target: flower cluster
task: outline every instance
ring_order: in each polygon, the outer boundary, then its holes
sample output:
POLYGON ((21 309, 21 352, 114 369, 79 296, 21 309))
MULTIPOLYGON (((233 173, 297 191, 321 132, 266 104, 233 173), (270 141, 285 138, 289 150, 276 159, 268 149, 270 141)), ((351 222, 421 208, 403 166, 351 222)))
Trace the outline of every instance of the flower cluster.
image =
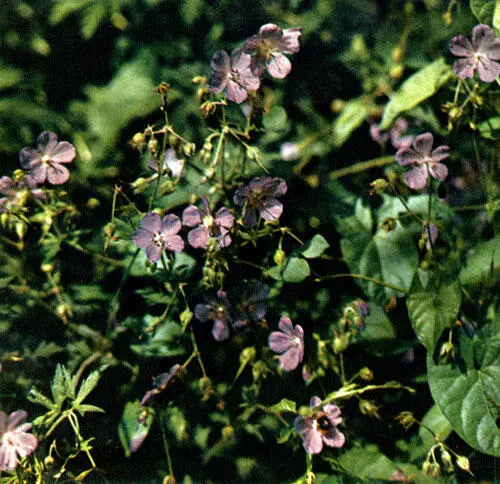
POLYGON ((251 286, 245 287, 241 292, 241 296, 237 302, 233 304, 225 291, 219 290, 213 297, 209 296, 205 298, 205 303, 196 304, 194 313, 196 318, 201 322, 213 321, 214 325, 212 331, 213 336, 216 341, 222 341, 228 339, 230 334, 230 327, 237 329, 244 327, 250 322, 257 322, 263 319, 266 313, 267 307, 266 301, 269 296, 270 288, 265 284, 258 282, 251 286))
POLYGON ((73 145, 65 141, 59 142, 56 134, 50 131, 44 131, 37 137, 37 149, 26 147, 22 149, 19 155, 20 164, 25 169, 30 170, 30 174, 34 182, 39 184, 47 181, 54 185, 64 184, 69 178, 70 174, 67 168, 63 165, 72 162, 76 155, 76 151, 73 145))
POLYGON ((409 188, 417 190, 425 187, 429 176, 441 181, 445 179, 448 173, 447 167, 440 162, 449 156, 449 146, 440 146, 432 151, 433 141, 433 134, 429 132, 420 135, 416 137, 413 143, 413 149, 409 147, 401 148, 396 154, 396 160, 400 166, 414 166, 411 170, 404 175, 405 182, 409 188))
POLYGON ((487 25, 481 24, 473 28, 472 33, 472 42, 466 37, 463 34, 453 38, 450 43, 450 52, 456 56, 461 58, 454 63, 453 68, 456 75, 461 79, 472 78, 477 70, 480 79, 484 82, 490 83, 496 80, 500 73, 500 54, 500 39, 496 39, 493 29, 487 25))
POLYGON ((31 423, 25 423, 27 416, 27 411, 16 411, 7 416, 4 412, 0 412, 0 473, 4 471, 13 471, 17 466, 17 462, 18 456, 22 458, 27 456, 36 450, 38 443, 37 437, 27 432, 31 429, 31 423))
POLYGON ((331 447, 339 448, 343 446, 345 442, 345 435, 339 431, 337 427, 343 420, 340 416, 341 412, 337 405, 327 404, 323 405, 319 397, 315 396, 310 399, 310 408, 314 410, 312 417, 299 416, 295 419, 294 426, 295 431, 302 436, 304 448, 308 454, 317 454, 321 452, 324 444, 331 447))
POLYGON ((36 183, 31 175, 26 175, 18 180, 15 176, 14 179, 7 176, 0 177, 0 194, 4 195, 4 197, 0 198, 0 212, 7 212, 16 207, 22 207, 27 199, 30 195, 39 200, 43 200, 45 196, 42 190, 38 188, 36 183))
MULTIPOLYGON (((190 229, 187 239, 189 244, 194 248, 207 249, 210 240, 215 240, 218 248, 226 248, 231 244, 232 240, 230 232, 235 222, 235 217, 229 208, 223 206, 213 214, 207 199, 204 195, 201 199, 202 208, 192 205, 184 209, 182 216, 182 223, 178 216, 171 214, 167 215, 162 219, 159 214, 152 212, 147 213, 143 216, 140 227, 131 238, 137 248, 145 249, 148 260, 152 263, 157 263, 164 249, 176 252, 182 252, 185 245, 181 237, 177 235, 183 225, 190 229)), ((234 198, 235 205, 243 207, 242 215, 243 223, 249 228, 255 227, 258 221, 257 212, 265 221, 274 222, 279 219, 283 211, 283 205, 275 198, 285 195, 287 191, 286 182, 280 178, 263 177, 252 180, 248 185, 242 186, 235 191, 234 198)))
POLYGON ((266 24, 261 27, 258 34, 253 36, 245 41, 242 48, 235 49, 230 55, 225 51, 217 51, 213 56, 211 62, 212 72, 208 85, 210 91, 216 94, 225 91, 228 100, 240 104, 246 100, 249 92, 256 91, 260 86, 261 79, 266 69, 272 77, 281 79, 287 76, 291 70, 291 63, 285 55, 297 53, 300 48, 299 41, 301 34, 301 28, 293 28, 284 30, 274 24, 266 24))

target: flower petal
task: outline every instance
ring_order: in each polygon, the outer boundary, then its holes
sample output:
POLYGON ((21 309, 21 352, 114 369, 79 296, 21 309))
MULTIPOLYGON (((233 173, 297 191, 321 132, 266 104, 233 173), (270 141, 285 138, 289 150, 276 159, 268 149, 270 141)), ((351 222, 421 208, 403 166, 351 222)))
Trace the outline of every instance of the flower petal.
POLYGON ((432 133, 428 132, 415 137, 414 146, 416 152, 426 157, 430 156, 432 148, 433 142, 433 137, 432 133))
POLYGON ((303 444, 305 449, 307 453, 312 454, 317 454, 321 452, 323 448, 323 441, 321 433, 317 429, 312 428, 303 434, 303 444))
POLYGON ((395 155, 395 159, 400 166, 405 166, 416 163, 423 163, 423 157, 413 149, 408 147, 404 147, 399 149, 395 155))
POLYGON ((9 415, 8 420, 7 427, 6 431, 12 431, 27 419, 27 412, 25 411, 15 411, 9 415))
POLYGON ((284 333, 290 336, 295 336, 294 331, 293 325, 290 318, 287 316, 281 316, 281 317, 278 324, 279 329, 284 333))
POLYGON ((471 42, 467 37, 463 35, 459 35, 451 39, 449 49, 451 53, 459 57, 468 57, 474 55, 474 48, 471 42))
POLYGON ((58 143, 58 139, 56 134, 50 131, 44 131, 38 136, 37 141, 38 152, 51 156, 55 149, 58 143))
POLYGON ((54 185, 58 185, 63 184, 70 178, 70 174, 67 168, 63 166, 56 163, 51 163, 47 165, 47 181, 54 185))
POLYGON ((424 188, 427 182, 428 174, 426 165, 421 165, 423 166, 418 166, 414 168, 408 172, 404 175, 405 182, 408 187, 415 190, 424 188))
POLYGON ((160 259, 162 251, 162 247, 155 244, 156 243, 151 243, 145 248, 146 252, 146 255, 148 259, 151 263, 155 263, 160 259))
POLYGON ((182 217, 182 221, 185 226, 190 227, 194 227, 202 223, 202 216, 199 208, 194 205, 189 205, 183 212, 182 217))
POLYGON ((153 233, 157 233, 161 232, 162 228, 162 222, 161 218, 159 214, 155 212, 149 212, 144 215, 141 222, 142 227, 148 231, 153 233))
POLYGON ((466 59, 461 59, 457 61, 453 64, 453 70, 456 76, 461 79, 471 78, 474 76, 474 72, 477 66, 477 61, 473 58, 464 58, 466 59))
POLYGON ((46 182, 47 176, 47 171, 48 165, 44 163, 40 163, 39 165, 33 166, 32 165, 31 171, 30 173, 33 178, 37 184, 46 182))
POLYGON ((226 51, 220 50, 221 51, 216 51, 212 57, 211 62, 211 67, 216 71, 222 74, 227 74, 230 70, 230 58, 226 51))
POLYGON ((342 421, 341 412, 340 408, 336 405, 332 404, 326 404, 323 408, 324 411, 328 419, 332 424, 333 425, 337 425, 341 423, 342 421))
POLYGON ((263 203, 261 207, 259 207, 259 212, 262 218, 268 221, 274 221, 279 219, 282 214, 283 210, 283 205, 278 200, 274 199, 269 199, 263 203))
POLYGON ((168 250, 178 253, 182 252, 184 249, 184 242, 182 238, 180 236, 176 235, 170 235, 163 237, 163 238, 165 246, 168 250))
POLYGON ((282 79, 286 77, 290 73, 291 69, 291 63, 289 59, 280 53, 273 53, 271 59, 267 63, 267 69, 270 75, 275 78, 282 79))
POLYGON ((447 146, 440 146, 433 150, 431 156, 431 157, 434 162, 438 162, 443 160, 449 157, 449 147, 447 146))
POLYGON ((210 305, 204 304, 197 304, 194 312, 195 316, 199 321, 204 322, 208 321, 209 317, 209 312, 210 312, 212 308, 210 305))
POLYGON ((496 61, 500 60, 500 39, 497 39, 489 45, 487 49, 485 49, 485 53, 490 60, 496 60, 496 61))
POLYGON ((280 50, 285 54, 294 54, 298 52, 300 48, 299 40, 302 34, 301 27, 296 27, 294 28, 287 29, 283 31, 283 38, 280 43, 280 50))
POLYGON ((76 155, 76 151, 73 145, 68 142, 64 141, 59 143, 58 143, 51 155, 51 160, 57 163, 69 163, 73 161, 76 155))
POLYGON ((215 71, 211 75, 208 82, 208 87, 209 91, 215 94, 219 94, 226 88, 228 81, 227 74, 215 71))
POLYGON ((479 78, 484 82, 489 83, 495 81, 498 77, 500 73, 500 63, 487 59, 480 59, 477 66, 479 78))
POLYGON ((245 225, 249 228, 254 228, 257 224, 257 213, 255 208, 251 207, 246 207, 243 211, 243 221, 245 225))
POLYGON ((327 433, 322 435, 323 442, 328 446, 338 448, 342 447, 345 443, 345 438, 344 434, 340 432, 337 428, 334 427, 329 429, 327 433))
POLYGON ((137 248, 144 249, 149 245, 153 243, 152 240, 154 234, 151 232, 144 229, 139 229, 133 234, 132 238, 132 242, 137 248))
POLYGON ((206 248, 210 235, 209 231, 205 226, 201 226, 191 230, 188 234, 188 241, 190 245, 194 248, 206 248))
POLYGON ((212 335, 213 335, 215 340, 218 341, 222 341, 228 338, 229 338, 229 327, 227 323, 227 322, 220 320, 216 320, 213 327, 212 331, 212 335))
POLYGON ((165 235, 173 235, 177 234, 180 230, 182 226, 181 222, 178 216, 172 214, 168 214, 163 218, 162 223, 162 227, 161 232, 165 235))
POLYGON ((233 226, 235 217, 234 216, 227 207, 221 207, 216 213, 215 222, 219 225, 227 229, 229 229, 233 226))
POLYGON ((299 434, 303 434, 309 430, 312 426, 312 419, 310 418, 306 418, 302 416, 299 416, 295 418, 294 423, 294 430, 299 434))
POLYGON ((435 163, 437 164, 430 164, 429 167, 429 172, 432 177, 438 180, 443 181, 445 180, 448 174, 448 169, 445 165, 440 163, 435 163))
POLYGON ((476 51, 483 53, 492 43, 495 39, 495 34, 493 30, 489 25, 481 24, 474 27, 472 31, 472 43, 476 51))
POLYGON ((246 100, 248 96, 246 89, 239 84, 231 80, 229 80, 226 87, 226 95, 228 100, 233 102, 237 104, 240 104, 246 100))
POLYGON ((268 340, 268 345, 274 352, 278 353, 282 353, 288 350, 292 344, 291 337, 279 331, 275 331, 270 334, 268 340))
POLYGON ((19 159, 22 169, 30 169, 32 161, 40 161, 41 157, 39 152, 32 148, 26 147, 21 150, 19 154, 19 159))
POLYGON ((291 371, 297 368, 297 366, 301 363, 303 356, 303 349, 295 347, 291 347, 279 357, 280 365, 281 369, 285 371, 291 371))

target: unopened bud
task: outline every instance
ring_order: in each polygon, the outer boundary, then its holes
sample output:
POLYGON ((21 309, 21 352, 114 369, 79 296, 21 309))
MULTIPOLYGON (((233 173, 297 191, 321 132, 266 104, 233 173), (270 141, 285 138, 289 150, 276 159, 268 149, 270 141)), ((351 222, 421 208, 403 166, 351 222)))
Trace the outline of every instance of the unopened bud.
POLYGON ((54 266, 53 264, 45 263, 41 265, 41 271, 45 273, 50 273, 54 270, 54 266))
POLYGON ((366 400, 360 400, 359 403, 359 407, 360 411, 363 415, 367 415, 375 417, 380 419, 380 415, 378 414, 379 406, 375 405, 373 402, 366 400))
POLYGON ((183 328, 187 327, 191 321, 193 317, 193 313, 188 306, 180 315, 180 321, 183 328))
POLYGON ((383 219, 381 226, 381 228, 383 228, 386 233, 388 233, 395 230, 397 226, 397 222, 394 218, 390 217, 383 219))
POLYGON ((441 346, 440 352, 440 356, 444 357, 445 356, 450 356, 448 355, 454 356, 454 345, 448 341, 441 346))
POLYGON ((382 194, 386 189, 389 185, 387 181, 384 179, 377 179, 370 183, 370 186, 373 188, 369 191, 370 195, 374 195, 375 193, 380 194, 382 194))
POLYGON ((446 26, 450 26, 453 22, 452 14, 449 10, 442 15, 442 18, 446 26))
POLYGON ((441 451, 441 459, 445 468, 446 472, 451 472, 453 471, 453 467, 452 458, 450 453, 443 449, 441 451))
POLYGON ((130 144, 134 149, 139 149, 143 148, 146 144, 146 138, 144 134, 142 132, 138 132, 133 136, 131 142, 130 140, 130 144))
POLYGON ((224 440, 231 440, 234 436, 235 430, 234 432, 234 427, 230 425, 226 425, 222 430, 221 433, 223 441, 224 440))
POLYGON ((207 79, 203 76, 202 76, 199 75, 192 78, 191 82, 196 85, 199 84, 204 83, 206 80, 207 79))
POLYGON ((427 460, 423 463, 422 467, 422 471, 427 475, 430 475, 432 471, 432 464, 428 461, 427 460))
POLYGON ((335 354, 339 354, 343 352, 348 348, 349 344, 349 338, 347 334, 342 336, 337 336, 334 338, 333 345, 333 350, 335 354))
POLYGON ((464 456, 458 456, 456 460, 457 465, 462 469, 467 472, 471 474, 472 474, 470 471, 470 464, 468 458, 464 456))
POLYGON ((186 156, 191 157, 195 153, 196 149, 196 145, 193 143, 188 143, 183 145, 183 150, 186 156))
POLYGON ((259 149, 259 148, 252 146, 248 146, 246 153, 249 159, 253 160, 258 161, 261 159, 261 153, 259 149))
POLYGON ((89 198, 87 202, 87 208, 92 209, 94 209, 100 206, 101 202, 96 198, 92 197, 93 198, 89 198))
POLYGON ((336 99, 334 100, 333 100, 330 106, 332 112, 337 113, 341 112, 344 108, 346 103, 345 102, 344 100, 340 99, 336 99))
POLYGON ((366 381, 371 381, 374 379, 374 375, 372 371, 367 367, 365 367, 361 369, 359 373, 360 374, 360 378, 366 381))
POLYGON ((277 249, 274 254, 273 257, 274 262, 280 267, 283 265, 286 259, 286 255, 284 251, 281 249, 277 249))
POLYGON ((246 364, 254 360, 256 355, 256 349, 253 347, 248 347, 244 349, 243 349, 241 353, 240 354, 240 363, 242 364, 246 364))
POLYGON ((399 79, 403 76, 404 70, 404 65, 402 64, 398 64, 394 66, 393 66, 390 71, 390 77, 393 79, 399 79))
POLYGON ((402 60, 403 56, 403 50, 401 49, 402 48, 398 46, 394 48, 392 52, 392 60, 395 62, 399 62, 402 60))
POLYGON ((152 137, 148 143, 148 149, 153 156, 156 157, 158 153, 158 146, 159 144, 157 139, 152 137))

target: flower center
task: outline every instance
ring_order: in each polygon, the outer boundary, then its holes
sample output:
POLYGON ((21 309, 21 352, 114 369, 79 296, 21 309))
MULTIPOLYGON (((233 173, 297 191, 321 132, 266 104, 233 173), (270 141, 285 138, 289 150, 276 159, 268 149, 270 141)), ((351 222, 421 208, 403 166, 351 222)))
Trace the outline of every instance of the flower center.
POLYGON ((44 164, 48 164, 51 158, 50 157, 48 154, 43 155, 40 159, 41 163, 44 164))
POLYGON ((208 229, 210 229, 212 228, 214 224, 214 220, 213 216, 209 215, 207 215, 203 217, 203 226, 208 229))
POLYGON ((326 414, 322 413, 323 414, 320 414, 316 420, 317 423, 317 427, 322 434, 326 434, 332 427, 332 425, 326 414))
POLYGON ((152 238, 152 242, 159 247, 163 247, 164 240, 161 232, 157 232, 159 233, 155 233, 152 238))
POLYGON ((293 340, 292 341, 292 345, 297 348, 300 347, 301 343, 301 341, 299 337, 295 336, 293 340))

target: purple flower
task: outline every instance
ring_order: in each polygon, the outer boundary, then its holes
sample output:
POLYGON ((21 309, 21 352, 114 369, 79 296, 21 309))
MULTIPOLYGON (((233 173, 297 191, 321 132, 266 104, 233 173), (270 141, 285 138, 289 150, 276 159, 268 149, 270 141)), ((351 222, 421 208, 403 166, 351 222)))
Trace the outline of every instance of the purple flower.
POLYGON ((291 70, 291 64, 288 58, 283 54, 295 54, 300 50, 299 39, 301 36, 301 28, 294 28, 283 30, 278 26, 274 24, 265 24, 259 30, 259 34, 253 36, 245 41, 243 49, 247 53, 253 55, 252 60, 252 67, 255 74, 260 77, 262 76, 266 67, 269 73, 272 77, 281 79, 287 76, 291 70))
POLYGON ((427 250, 431 250, 431 248, 435 243, 437 239, 438 235, 438 228, 432 223, 425 225, 423 233, 423 238, 426 240, 425 245, 427 250))
POLYGON ((183 368, 178 364, 174 364, 168 372, 161 374, 154 378, 153 383, 153 388, 145 393, 141 401, 141 405, 145 406, 153 396, 158 394, 162 392, 166 387, 170 381, 174 379, 183 368))
POLYGON ((489 83, 495 81, 500 73, 500 63, 496 62, 500 60, 500 39, 495 39, 495 33, 488 25, 480 24, 473 28, 472 33, 472 42, 466 37, 463 34, 453 38, 450 43, 450 52, 456 56, 464 58, 456 61, 453 66, 454 73, 461 79, 472 78, 476 69, 481 80, 489 83))
POLYGON ((70 174, 68 170, 63 164, 72 162, 76 155, 76 151, 73 145, 68 142, 59 142, 56 134, 50 131, 44 131, 37 137, 37 150, 27 147, 22 149, 19 155, 20 163, 23 168, 31 170, 31 175, 36 183, 43 183, 47 180, 50 183, 55 185, 65 183, 69 178, 70 174))
POLYGON ((281 353, 279 358, 281 370, 289 371, 294 370, 302 361, 304 353, 304 333, 302 327, 298 324, 294 328, 290 318, 286 316, 282 316, 279 322, 279 331, 272 332, 269 336, 268 343, 270 348, 277 353, 281 353))
POLYGON ((208 87, 211 92, 218 94, 225 90, 228 100, 239 104, 246 100, 248 96, 248 91, 254 91, 258 89, 260 85, 260 81, 259 77, 255 75, 251 69, 252 58, 240 48, 232 52, 231 57, 224 51, 218 51, 212 56, 211 65, 214 71, 211 75, 208 83, 208 87))
POLYGON ((404 135, 408 129, 408 121, 403 118, 399 118, 394 124, 389 132, 380 130, 378 125, 373 122, 370 122, 370 135, 373 140, 382 145, 386 143, 390 139, 393 147, 397 149, 406 147, 410 147, 413 141, 413 136, 409 135, 404 137, 404 135))
POLYGON ((287 191, 287 186, 285 181, 280 178, 261 177, 253 179, 249 184, 238 189, 234 195, 234 203, 239 206, 243 206, 243 220, 246 225, 251 228, 257 224, 257 210, 263 219, 269 221, 274 221, 279 219, 283 210, 283 206, 276 198, 285 195, 287 191))
MULTIPOLYGON (((161 168, 161 175, 167 171, 167 167, 170 170, 172 177, 177 178, 181 174, 184 167, 184 163, 177 158, 176 151, 171 148, 166 150, 161 168)), ((157 172, 158 168, 157 163, 153 159, 148 166, 157 172)))
POLYGON ((406 184, 412 189, 420 189, 425 187, 429 173, 434 178, 441 181, 445 179, 448 173, 447 167, 443 164, 439 162, 449 156, 449 146, 440 146, 432 151, 433 140, 433 136, 430 132, 417 136, 413 144, 414 149, 407 147, 402 148, 397 152, 395 157, 400 166, 414 165, 414 167, 408 172, 404 176, 406 184))
POLYGON ((229 323, 231 322, 230 309, 231 307, 225 291, 218 290, 215 298, 208 301, 208 304, 200 304, 196 305, 194 313, 196 318, 201 322, 214 321, 214 325, 212 331, 215 341, 223 341, 229 337, 229 323))
POLYGON ((261 321, 265 316, 267 308, 267 304, 266 302, 269 297, 270 290, 269 286, 259 281, 251 286, 245 286, 241 292, 240 300, 241 302, 237 306, 237 315, 236 320, 232 327, 239 328, 247 326, 250 321, 257 322, 261 321))
POLYGON ((313 416, 309 417, 298 416, 294 422, 294 428, 296 432, 302 436, 304 448, 308 454, 317 454, 321 452, 324 444, 331 447, 341 448, 345 442, 345 436, 336 427, 343 421, 340 416, 341 412, 338 406, 330 404, 322 405, 320 400, 317 396, 313 396, 310 402, 310 407, 315 409, 313 416))
POLYGON ((132 237, 132 241, 136 247, 146 250, 147 259, 152 263, 156 263, 160 259, 163 248, 175 252, 181 252, 184 248, 184 243, 181 237, 176 235, 181 228, 181 221, 176 215, 170 214, 161 219, 160 215, 153 212, 145 214, 141 222, 141 228, 136 231, 132 237))
POLYGON ((0 412, 0 473, 4 471, 11 471, 16 468, 18 456, 22 458, 30 454, 36 450, 38 443, 37 437, 27 432, 31 429, 31 423, 23 423, 27 417, 27 411, 16 411, 7 416, 4 412, 0 412))
POLYGON ((232 240, 229 231, 234 223, 234 217, 228 208, 222 206, 215 214, 215 218, 212 214, 205 195, 201 198, 203 207, 201 210, 193 204, 185 209, 182 216, 183 224, 188 227, 196 227, 188 233, 188 241, 191 246, 195 248, 206 248, 210 238, 213 237, 217 240, 220 247, 223 248, 230 246, 232 240))

